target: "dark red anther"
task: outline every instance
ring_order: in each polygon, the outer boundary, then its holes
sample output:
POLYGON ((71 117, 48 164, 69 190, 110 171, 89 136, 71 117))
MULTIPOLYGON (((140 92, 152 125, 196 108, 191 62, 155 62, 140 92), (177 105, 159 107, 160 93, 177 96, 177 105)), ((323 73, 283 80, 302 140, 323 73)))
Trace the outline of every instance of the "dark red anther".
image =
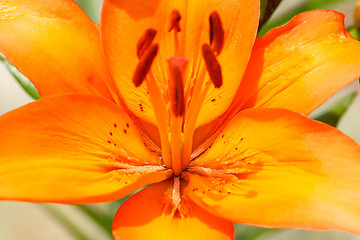
POLYGON ((150 28, 145 31, 145 32, 140 38, 137 43, 136 48, 137 46, 137 55, 140 60, 141 57, 147 49, 152 43, 154 38, 155 38, 156 34, 156 30, 151 28, 150 28))
POLYGON ((220 88, 222 85, 222 74, 221 67, 219 63, 216 58, 216 57, 211 48, 208 44, 203 44, 202 47, 202 53, 205 61, 206 67, 209 73, 211 81, 212 81, 215 87, 216 88, 220 88))
POLYGON ((180 22, 181 18, 181 14, 180 14, 179 10, 176 9, 172 11, 170 17, 170 27, 168 31, 170 32, 171 31, 174 29, 175 31, 179 32, 181 31, 180 22))
POLYGON ((221 53, 224 43, 224 32, 221 20, 219 14, 215 11, 211 13, 209 18, 210 28, 210 44, 213 48, 214 52, 218 55, 221 53))
POLYGON ((158 48, 159 48, 158 44, 152 44, 145 52, 141 57, 137 66, 136 67, 132 80, 136 87, 138 87, 142 84, 146 77, 156 56, 158 52, 158 48))

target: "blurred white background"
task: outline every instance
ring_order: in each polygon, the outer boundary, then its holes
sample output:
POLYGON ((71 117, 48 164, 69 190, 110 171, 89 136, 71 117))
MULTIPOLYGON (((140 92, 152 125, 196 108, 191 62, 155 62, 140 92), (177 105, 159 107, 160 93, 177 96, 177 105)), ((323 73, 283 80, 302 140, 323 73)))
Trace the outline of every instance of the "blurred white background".
MULTIPOLYGON (((0 203, 0 239, 7 240, 17 240, 21 239, 40 240, 45 240, 49 239, 56 240, 69 240, 74 239, 60 223, 40 205, 30 203, 12 202, 4 201, 0 203)), ((27 94, 13 78, 2 64, 0 67, 0 115, 32 101, 32 99, 27 94)), ((298 230, 284 230, 268 236, 263 236, 258 239, 284 240, 288 239, 331 240, 360 240, 359 236, 338 232, 317 232, 298 230)), ((360 116, 359 112, 360 106, 360 93, 352 105, 339 123, 338 128, 353 138, 360 142, 360 116)), ((88 239, 107 239, 106 235, 93 223, 77 212, 71 206, 61 205, 56 206, 67 216, 74 220, 88 233, 88 239)), ((342 12, 346 14, 346 24, 349 25, 353 24, 353 14, 355 1, 344 1, 344 3, 331 6, 331 8, 342 12)), ((274 16, 285 13, 305 0, 284 0, 274 16)), ((358 81, 346 88, 326 104, 323 109, 330 105, 334 101, 350 92, 359 91, 360 87, 358 81)), ((99 5, 101 1, 93 0, 91 4, 99 5)), ((100 11, 99 7, 94 13, 98 15, 100 11)))

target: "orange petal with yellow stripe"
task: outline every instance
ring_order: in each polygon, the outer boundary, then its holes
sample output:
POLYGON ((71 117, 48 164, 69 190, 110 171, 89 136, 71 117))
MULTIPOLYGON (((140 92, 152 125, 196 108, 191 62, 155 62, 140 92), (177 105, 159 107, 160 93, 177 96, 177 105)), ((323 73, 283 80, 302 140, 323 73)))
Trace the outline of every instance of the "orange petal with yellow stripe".
POLYGON ((190 182, 184 190, 191 200, 213 214, 235 222, 274 228, 300 228, 318 230, 328 230, 333 229, 351 232, 360 233, 360 168, 360 146, 338 130, 329 126, 284 109, 259 109, 255 110, 244 110, 233 119, 210 148, 203 154, 191 162, 188 168, 189 173, 184 173, 183 177, 190 182))
POLYGON ((18 0, 5 1, 0 0, 0 51, 22 73, 32 81, 42 97, 55 94, 72 93, 70 92, 101 95, 111 99, 112 97, 108 88, 107 84, 111 87, 112 82, 106 64, 97 27, 73 0, 59 0, 55 1, 41 0, 34 0, 30 1, 18 0))
POLYGON ((237 97, 238 101, 233 104, 243 108, 253 107, 258 108, 274 108, 279 107, 284 108, 307 115, 343 87, 360 77, 360 55, 355 53, 360 52, 360 42, 352 38, 344 26, 344 14, 330 10, 314 10, 297 15, 287 24, 281 27, 270 30, 266 35, 256 40, 249 65, 243 80, 237 97))
MULTIPOLYGON (((353 53, 360 52, 360 43, 351 37, 344 26, 344 14, 330 10, 314 10, 297 15, 286 25, 270 30, 266 35, 256 40, 246 72, 236 95, 229 109, 220 117, 211 123, 199 128, 194 138, 194 146, 198 147, 226 124, 239 110, 249 108, 284 108, 307 115, 343 87, 356 79, 360 76, 360 56, 353 53)), ((210 144, 206 144, 205 149, 210 144)))
POLYGON ((231 222, 225 220, 217 217, 209 213, 202 209, 187 198, 183 198, 178 208, 180 212, 173 207, 172 202, 173 189, 172 186, 173 181, 169 180, 156 184, 150 186, 132 196, 121 205, 115 216, 113 224, 113 234, 116 239, 138 239, 161 240, 166 240, 170 238, 176 240, 194 240, 198 239, 221 240, 229 240, 234 238, 234 230, 231 222))
MULTIPOLYGON (((105 53, 107 57, 112 75, 127 106, 135 115, 155 124, 156 120, 146 84, 143 84, 139 87, 135 87, 131 80, 139 60, 137 54, 137 42, 149 28, 158 31, 153 41, 159 44, 159 52, 152 65, 152 71, 161 92, 165 95, 164 99, 168 99, 168 87, 169 73, 167 60, 175 55, 189 59, 187 76, 184 81, 186 99, 190 99, 190 95, 193 90, 195 80, 201 75, 200 64, 203 60, 201 49, 202 44, 210 42, 210 28, 209 17, 215 10, 219 15, 222 22, 224 33, 223 47, 218 59, 223 71, 223 84, 221 88, 211 87, 206 97, 196 125, 202 125, 214 119, 225 111, 230 104, 237 90, 246 67, 256 35, 259 16, 259 1, 247 1, 243 0, 229 1, 222 1, 212 0, 204 1, 192 0, 188 1, 180 0, 171 1, 165 0, 155 0, 151 1, 145 0, 127 1, 105 0, 102 13, 101 32, 105 53), (178 43, 176 43, 175 30, 168 32, 172 24, 180 24, 180 32, 176 31, 178 43), (175 17, 171 17, 175 9, 176 20, 179 13, 181 17, 180 22, 173 23, 175 17), (211 101, 214 97, 217 101, 211 101)), ((205 82, 211 79, 207 75, 205 82)))
POLYGON ((159 155, 149 151, 145 145, 136 127, 122 109, 105 98, 87 95, 63 95, 59 96, 48 97, 29 104, 4 115, 0 119, 0 199, 39 202, 69 203, 75 204, 84 203, 93 203, 117 200, 148 184, 161 181, 169 177, 169 170, 164 169, 159 155))

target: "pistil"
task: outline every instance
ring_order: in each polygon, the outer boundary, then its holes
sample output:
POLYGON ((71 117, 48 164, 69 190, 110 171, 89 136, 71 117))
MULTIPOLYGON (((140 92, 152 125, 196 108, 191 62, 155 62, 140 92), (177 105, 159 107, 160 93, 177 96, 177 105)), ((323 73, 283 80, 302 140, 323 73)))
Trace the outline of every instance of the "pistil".
POLYGON ((170 16, 170 23, 169 32, 174 31, 174 57, 168 59, 169 75, 168 101, 170 106, 168 108, 165 99, 159 88, 151 70, 151 66, 158 52, 159 44, 152 44, 157 31, 151 28, 147 29, 143 35, 139 40, 137 46, 137 55, 140 60, 134 73, 133 80, 136 87, 140 86, 145 79, 157 122, 161 140, 162 155, 165 166, 172 169, 174 175, 178 184, 178 177, 181 173, 188 165, 191 159, 193 140, 193 136, 195 129, 197 120, 203 103, 211 85, 219 89, 222 85, 222 76, 221 67, 216 57, 221 53, 224 43, 224 33, 220 18, 217 12, 212 12, 209 18, 210 30, 210 34, 209 44, 203 44, 201 49, 203 60, 200 62, 199 73, 196 77, 194 89, 192 93, 190 104, 187 110, 185 105, 184 86, 184 77, 187 63, 187 59, 183 57, 183 49, 179 42, 179 33, 181 30, 180 24, 181 16, 179 10, 173 10, 170 16), (207 72, 209 75, 210 80, 204 83, 207 72))
POLYGON ((186 67, 187 63, 187 59, 180 57, 171 57, 168 61, 170 75, 169 84, 169 96, 171 108, 170 115, 171 142, 172 168, 175 176, 180 175, 182 168, 181 154, 182 150, 182 141, 181 137, 182 129, 182 125, 185 108, 184 90, 183 77, 186 67))

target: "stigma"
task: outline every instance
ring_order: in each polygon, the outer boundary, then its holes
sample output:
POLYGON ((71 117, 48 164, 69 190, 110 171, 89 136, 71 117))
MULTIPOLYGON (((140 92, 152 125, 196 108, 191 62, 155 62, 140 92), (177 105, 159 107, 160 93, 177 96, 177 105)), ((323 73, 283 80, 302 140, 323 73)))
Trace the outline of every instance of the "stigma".
POLYGON ((169 95, 171 107, 171 110, 176 117, 181 117, 184 115, 185 111, 184 85, 183 78, 188 60, 186 58, 182 57, 173 57, 168 59, 169 71, 170 75, 169 82, 169 95))
POLYGON ((167 59, 167 68, 163 75, 168 86, 165 91, 161 91, 153 74, 151 69, 160 51, 167 49, 157 43, 157 30, 152 28, 146 29, 139 39, 136 46, 136 53, 139 60, 133 75, 132 81, 137 88, 145 83, 153 105, 158 129, 160 134, 162 158, 165 166, 173 171, 174 176, 180 176, 182 172, 187 168, 189 163, 192 159, 193 141, 196 123, 205 97, 211 86, 216 89, 221 88, 223 82, 221 66, 217 58, 222 52, 224 45, 224 32, 220 16, 216 11, 212 12, 209 16, 208 22, 209 26, 209 40, 200 44, 198 50, 201 57, 198 68, 200 74, 193 74, 194 68, 188 69, 188 60, 184 56, 185 39, 181 36, 183 27, 181 21, 182 17, 179 10, 175 9, 169 13, 168 31, 160 34, 173 34, 173 37, 174 51, 171 58, 167 59), (186 91, 184 87, 191 81, 191 91, 186 91), (181 43, 179 39, 183 40, 181 43))

